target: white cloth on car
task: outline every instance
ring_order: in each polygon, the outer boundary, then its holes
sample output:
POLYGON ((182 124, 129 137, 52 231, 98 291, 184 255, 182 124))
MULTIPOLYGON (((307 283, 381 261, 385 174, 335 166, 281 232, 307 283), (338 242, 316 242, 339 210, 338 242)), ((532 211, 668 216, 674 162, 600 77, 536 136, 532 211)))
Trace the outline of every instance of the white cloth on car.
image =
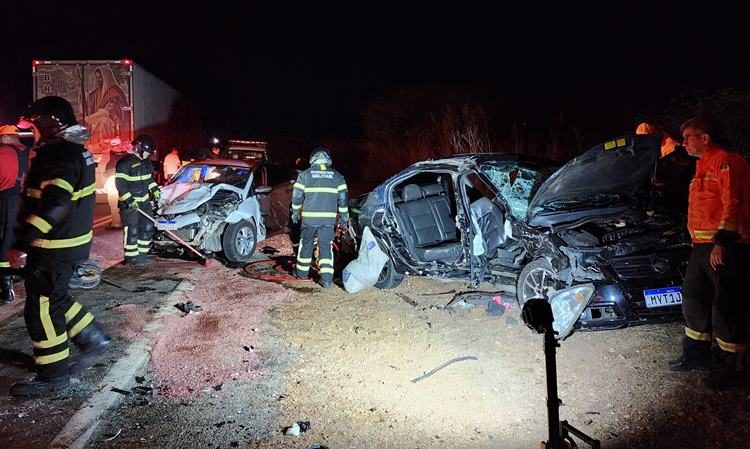
POLYGON ((352 293, 356 293, 370 287, 374 286, 384 266, 388 259, 388 256, 379 246, 369 227, 365 227, 363 233, 362 239, 359 251, 358 258, 349 263, 345 268, 342 275, 344 286, 347 292, 352 293))

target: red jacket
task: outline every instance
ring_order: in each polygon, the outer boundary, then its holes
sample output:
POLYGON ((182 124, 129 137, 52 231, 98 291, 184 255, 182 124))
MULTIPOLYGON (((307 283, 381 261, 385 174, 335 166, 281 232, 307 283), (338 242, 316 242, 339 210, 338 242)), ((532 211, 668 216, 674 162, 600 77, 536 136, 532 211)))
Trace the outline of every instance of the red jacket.
POLYGON ((0 144, 0 191, 1 191, 13 188, 16 184, 19 166, 18 157, 15 148, 9 145, 4 144, 0 144))
POLYGON ((690 184, 688 216, 688 229, 694 243, 716 243, 723 244, 735 241, 750 244, 750 166, 741 156, 717 147, 711 149, 697 161, 695 175, 690 184))

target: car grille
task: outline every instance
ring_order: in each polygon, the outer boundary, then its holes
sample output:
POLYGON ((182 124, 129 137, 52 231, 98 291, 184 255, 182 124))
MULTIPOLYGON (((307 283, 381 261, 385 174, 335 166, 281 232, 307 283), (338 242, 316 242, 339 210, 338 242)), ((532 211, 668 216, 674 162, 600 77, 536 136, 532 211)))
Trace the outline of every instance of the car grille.
POLYGON ((668 257, 656 255, 642 255, 638 256, 615 257, 610 260, 610 264, 618 277, 624 280, 651 278, 657 277, 664 278, 681 277, 680 269, 674 264, 682 261, 676 261, 674 257, 668 257))

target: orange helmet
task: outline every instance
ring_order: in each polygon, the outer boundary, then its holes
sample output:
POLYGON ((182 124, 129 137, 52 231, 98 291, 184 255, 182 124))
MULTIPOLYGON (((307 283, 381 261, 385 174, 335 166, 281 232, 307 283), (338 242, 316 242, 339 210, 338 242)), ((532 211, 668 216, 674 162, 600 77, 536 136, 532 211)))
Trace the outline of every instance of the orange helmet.
POLYGON ((19 133, 17 128, 16 125, 2 125, 4 126, 0 126, 0 135, 18 135, 19 133))

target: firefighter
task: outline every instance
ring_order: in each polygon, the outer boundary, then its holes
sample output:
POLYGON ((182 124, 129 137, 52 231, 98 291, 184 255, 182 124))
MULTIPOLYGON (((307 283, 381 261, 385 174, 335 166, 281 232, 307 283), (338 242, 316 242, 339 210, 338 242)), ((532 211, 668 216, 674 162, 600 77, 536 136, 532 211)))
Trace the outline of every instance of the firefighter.
POLYGON ((681 128, 684 146, 691 155, 697 157, 696 171, 690 185, 688 215, 688 229, 691 235, 693 246, 682 288, 683 300, 682 310, 686 325, 682 357, 669 363, 672 371, 686 371, 694 369, 711 370, 704 382, 709 388, 726 388, 740 384, 744 375, 741 364, 748 337, 747 300, 743 281, 747 276, 750 263, 750 210, 746 207, 750 199, 750 166, 740 155, 729 152, 717 144, 714 127, 700 117, 685 121, 681 128))
POLYGON ((636 135, 659 135, 661 140, 660 144, 661 152, 661 157, 664 157, 670 154, 676 150, 678 146, 678 142, 673 139, 667 132, 661 130, 651 123, 643 122, 636 127, 636 135))
MULTIPOLYGON (((11 268, 7 252, 12 248, 14 240, 14 231, 23 181, 28 170, 28 153, 20 142, 17 127, 13 125, 0 126, 0 268, 11 268)), ((0 305, 12 302, 15 298, 15 293, 13 287, 13 275, 3 273, 0 277, 0 305)))
POLYGON ((25 286, 26 296, 24 315, 27 329, 32 340, 33 352, 37 373, 33 380, 16 382, 11 388, 11 394, 18 396, 37 396, 50 394, 66 387, 71 373, 75 374, 88 366, 110 346, 110 339, 88 311, 68 294, 68 284, 76 264, 88 259, 93 233, 92 228, 95 203, 95 167, 93 156, 81 145, 89 136, 88 131, 77 123, 70 103, 61 97, 49 96, 34 102, 21 119, 31 123, 34 136, 36 154, 25 182, 23 191, 24 199, 19 216, 15 248, 27 253, 25 286), (69 366, 69 339, 81 350, 80 357, 69 366))
POLYGON ((319 254, 318 263, 321 287, 331 287, 334 270, 333 265, 332 243, 334 236, 334 228, 337 223, 341 226, 348 224, 348 190, 344 176, 332 168, 332 158, 329 150, 321 146, 312 151, 309 161, 311 166, 299 174, 293 188, 291 221, 295 224, 299 223, 301 218, 301 234, 296 263, 295 274, 298 278, 308 278, 313 254, 313 240, 317 235, 319 254))
POLYGON ((144 266, 150 262, 148 254, 154 229, 153 224, 147 217, 143 216, 139 210, 153 217, 153 204, 159 203, 160 191, 154 179, 154 169, 149 157, 155 150, 154 140, 148 135, 140 135, 132 143, 132 153, 119 161, 116 167, 115 183, 119 196, 119 207, 124 225, 124 264, 131 266, 144 266))

